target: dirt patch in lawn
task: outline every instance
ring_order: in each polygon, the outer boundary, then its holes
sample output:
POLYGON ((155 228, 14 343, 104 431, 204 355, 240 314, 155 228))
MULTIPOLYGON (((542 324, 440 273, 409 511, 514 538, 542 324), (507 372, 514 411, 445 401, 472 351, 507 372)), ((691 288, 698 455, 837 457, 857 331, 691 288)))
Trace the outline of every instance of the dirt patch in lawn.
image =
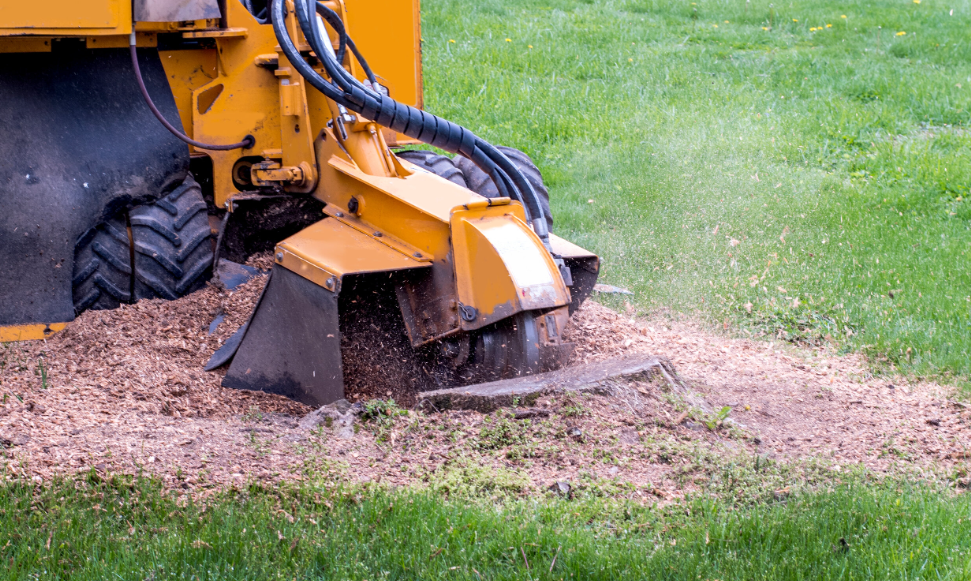
POLYGON ((950 398, 947 386, 871 376, 862 358, 720 335, 698 325, 659 318, 634 320, 590 301, 575 315, 571 334, 578 347, 573 365, 639 353, 669 357, 691 391, 707 400, 713 413, 688 404, 662 382, 631 381, 603 395, 563 394, 541 398, 532 409, 504 410, 488 415, 463 410, 432 414, 385 409, 370 418, 300 426, 310 408, 278 396, 220 388, 222 373, 203 372, 203 363, 246 319, 266 281, 264 275, 229 293, 211 286, 179 301, 145 301, 113 311, 86 312, 65 331, 43 341, 0 346, 0 464, 5 478, 47 479, 80 471, 151 472, 171 487, 202 491, 250 482, 300 478, 322 478, 404 485, 420 483, 449 491, 467 486, 521 493, 566 481, 574 491, 655 499, 676 497, 707 482, 728 463, 752 461, 838 472, 862 467, 879 473, 901 469, 966 479, 971 448, 971 408, 950 398), (211 322, 221 315, 223 321, 210 333, 211 322))

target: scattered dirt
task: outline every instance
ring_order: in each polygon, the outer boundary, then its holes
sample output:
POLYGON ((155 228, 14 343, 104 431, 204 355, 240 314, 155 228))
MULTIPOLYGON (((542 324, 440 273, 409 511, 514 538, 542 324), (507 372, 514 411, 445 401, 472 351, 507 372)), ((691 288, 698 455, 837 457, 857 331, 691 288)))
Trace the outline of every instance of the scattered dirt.
POLYGON ((547 488, 556 481, 623 483, 624 494, 665 498, 681 494, 695 482, 686 476, 698 458, 721 459, 745 453, 776 460, 816 458, 834 471, 862 465, 878 472, 906 468, 952 474, 971 457, 971 407, 949 399, 949 387, 870 376, 862 358, 717 335, 697 325, 658 318, 636 321, 590 301, 574 317, 575 364, 637 353, 669 357, 690 388, 717 409, 730 408, 726 422, 689 406, 659 384, 634 382, 604 396, 564 395, 540 399, 535 409, 490 414, 461 411, 427 415, 415 412, 342 426, 301 427, 298 421, 312 410, 282 397, 220 388, 221 374, 201 371, 206 360, 246 319, 266 281, 264 275, 229 293, 210 287, 178 301, 144 301, 112 311, 86 312, 66 330, 45 341, 0 345, 0 469, 6 478, 28 478, 41 482, 58 475, 87 470, 155 473, 169 486, 199 491, 244 483, 308 477, 382 482, 393 485, 445 482, 455 473, 474 469, 507 476, 527 489, 547 488), (210 323, 222 313, 224 321, 209 335, 210 323))
POLYGON ((904 378, 873 377, 861 355, 838 356, 826 350, 797 348, 785 343, 757 341, 715 335, 694 324, 658 320, 637 322, 597 304, 588 304, 575 319, 580 360, 600 360, 621 352, 648 352, 670 357, 683 379, 715 408, 731 407, 731 417, 761 442, 758 451, 782 457, 820 457, 840 463, 862 463, 871 468, 886 469, 896 458, 923 465, 939 462, 950 464, 963 459, 971 448, 971 406, 949 399, 954 389, 931 382, 913 383, 904 378))

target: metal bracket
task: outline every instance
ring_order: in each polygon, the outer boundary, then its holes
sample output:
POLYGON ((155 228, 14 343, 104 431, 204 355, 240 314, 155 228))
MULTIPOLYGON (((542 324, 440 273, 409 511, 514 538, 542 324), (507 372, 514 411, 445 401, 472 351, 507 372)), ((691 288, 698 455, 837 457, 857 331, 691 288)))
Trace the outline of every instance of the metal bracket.
POLYGON ((254 185, 260 187, 270 187, 283 184, 301 187, 313 184, 316 180, 316 170, 307 162, 301 162, 299 166, 285 166, 275 161, 268 160, 254 164, 251 168, 251 180, 254 185))

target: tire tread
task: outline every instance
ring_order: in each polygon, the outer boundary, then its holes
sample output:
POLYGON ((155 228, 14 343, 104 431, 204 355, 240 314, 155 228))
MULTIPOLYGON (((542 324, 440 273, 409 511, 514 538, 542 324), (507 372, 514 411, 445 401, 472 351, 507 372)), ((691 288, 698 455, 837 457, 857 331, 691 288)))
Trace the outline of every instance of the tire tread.
POLYGON ((73 285, 73 298, 76 315, 88 309, 100 310, 117 308, 120 304, 131 302, 131 263, 127 227, 124 216, 117 216, 98 226, 91 232, 82 237, 75 250, 75 257, 72 281, 73 285))
POLYGON ((175 299, 202 286, 211 270, 212 248, 207 242, 212 238, 204 200, 199 186, 191 176, 175 190, 154 204, 134 208, 130 213, 135 254, 135 277, 134 294, 135 300, 151 298, 175 299))
POLYGON ((438 154, 432 151, 424 150, 408 150, 395 153, 397 157, 404 159, 436 175, 464 188, 469 188, 466 178, 462 170, 458 168, 453 160, 447 156, 438 154))
MULTIPOLYGON (((552 233, 553 227, 553 219, 550 206, 550 194, 543 181, 542 175, 539 169, 527 154, 519 150, 505 146, 496 147, 521 171, 539 196, 547 219, 548 228, 552 233)), ((499 196, 498 189, 490 176, 480 169, 469 158, 459 155, 454 158, 455 166, 464 173, 469 189, 487 198, 494 198, 499 196)))

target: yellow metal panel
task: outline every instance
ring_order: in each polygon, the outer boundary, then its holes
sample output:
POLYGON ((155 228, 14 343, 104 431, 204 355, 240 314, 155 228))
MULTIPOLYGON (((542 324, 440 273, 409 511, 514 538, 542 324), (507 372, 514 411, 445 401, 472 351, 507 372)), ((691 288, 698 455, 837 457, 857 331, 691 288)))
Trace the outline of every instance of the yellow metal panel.
POLYGON ((596 255, 585 249, 579 246, 550 233, 550 241, 552 252, 564 258, 595 258, 596 255))
POLYGON ((67 323, 53 323, 49 324, 34 324, 14 326, 0 326, 0 343, 19 341, 36 340, 44 339, 56 332, 63 330, 67 325, 67 323))
POLYGON ((331 158, 330 165, 337 170, 386 194, 391 195, 411 206, 443 222, 448 222, 453 208, 483 199, 470 190, 457 186, 440 177, 425 171, 415 170, 413 174, 405 178, 377 176, 366 174, 353 165, 337 158, 331 158))
MULTIPOLYGON (((217 76, 210 83, 193 89, 193 102, 207 94, 208 90, 220 85, 225 87, 209 108, 203 113, 191 107, 192 122, 185 125, 191 128, 193 138, 208 143, 224 143, 235 142, 250 134, 256 138, 254 149, 227 151, 205 151, 213 161, 213 185, 216 206, 222 207, 237 191, 232 182, 231 171, 234 164, 240 157, 255 155, 277 149, 284 158, 300 157, 299 161, 313 162, 313 149, 303 149, 300 155, 285 150, 294 145, 307 144, 299 139, 289 140, 286 149, 281 139, 280 82, 272 70, 256 65, 266 54, 276 54, 276 40, 271 25, 259 25, 239 0, 232 0, 226 3, 226 20, 230 29, 244 28, 248 31, 246 37, 228 37, 216 38, 217 76)), ((288 120, 288 134, 295 134, 296 122, 288 120)), ((314 135, 314 127, 300 126, 304 134, 314 135)))
POLYGON ((212 38, 245 38, 248 34, 247 28, 228 28, 226 29, 203 30, 189 31, 183 33, 183 38, 189 39, 212 38))
POLYGON ((82 31, 85 35, 94 30, 101 32, 117 34, 127 34, 131 32, 132 9, 130 0, 44 0, 38 3, 26 2, 22 0, 0 0, 0 34, 15 32, 17 34, 70 34, 74 31, 82 31))
MULTIPOLYGON (((51 52, 51 39, 40 37, 4 37, 0 36, 0 53, 39 52, 51 52)), ((0 35, 2 35, 2 30, 0 30, 0 35)))
POLYGON ((393 98, 400 102, 422 108, 422 87, 419 0, 344 0, 348 31, 375 74, 380 76, 379 82, 386 83, 393 98))
POLYGON ((434 257, 423 253, 417 248, 403 241, 379 231, 372 225, 367 223, 331 204, 327 204, 324 209, 324 213, 338 220, 344 224, 360 232, 375 241, 414 259, 420 262, 431 262, 434 257))
POLYGON ((187 131, 192 129, 193 116, 192 112, 193 100, 193 91, 211 82, 218 75, 216 50, 194 50, 160 51, 159 55, 173 94, 183 127, 187 131))
POLYGON ((395 271, 429 266, 378 242, 366 235, 336 219, 326 218, 278 244, 276 251, 276 261, 286 268, 329 290, 338 291, 338 281, 347 274, 395 271))
POLYGON ((314 196, 348 213, 349 199, 357 199, 359 207, 355 220, 364 226, 401 241, 420 252, 426 257, 433 257, 438 260, 447 260, 449 245, 448 207, 453 201, 456 205, 482 198, 471 192, 436 176, 417 172, 408 176, 391 178, 367 175, 332 151, 336 141, 328 129, 325 139, 318 140, 319 159, 330 161, 321 164, 321 177, 314 196), (444 199, 451 200, 446 205, 440 202, 444 199), (432 207, 423 206, 422 202, 428 202, 432 207))
MULTIPOLYGON (((86 40, 86 47, 90 49, 99 48, 129 48, 130 42, 130 36, 114 35, 112 36, 89 36, 86 40)), ((153 32, 143 33, 139 32, 136 36, 136 46, 141 47, 157 47, 157 35, 153 32)))
MULTIPOLYGON (((391 97, 400 102, 423 109, 423 86, 421 48, 420 0, 344 0, 347 28, 380 83, 388 87, 391 97)), ((416 140, 389 130, 383 130, 390 145, 418 144, 416 140)), ((359 67, 353 66, 353 71, 360 79, 366 78, 359 67)))
POLYGON ((543 309, 569 304, 570 296, 556 265, 540 240, 513 210, 522 209, 511 204, 489 208, 457 209, 453 212, 451 221, 452 243, 459 300, 464 304, 473 306, 480 312, 480 319, 473 323, 476 327, 511 315, 521 310, 543 309))
MULTIPOLYGON (((453 226, 453 237, 458 295, 459 300, 464 304, 475 307, 480 315, 490 322, 513 314, 520 309, 517 297, 517 289, 501 257, 476 226, 466 220, 456 220, 453 226)), ((493 218, 481 219, 487 221, 504 220, 504 215, 493 218)))

